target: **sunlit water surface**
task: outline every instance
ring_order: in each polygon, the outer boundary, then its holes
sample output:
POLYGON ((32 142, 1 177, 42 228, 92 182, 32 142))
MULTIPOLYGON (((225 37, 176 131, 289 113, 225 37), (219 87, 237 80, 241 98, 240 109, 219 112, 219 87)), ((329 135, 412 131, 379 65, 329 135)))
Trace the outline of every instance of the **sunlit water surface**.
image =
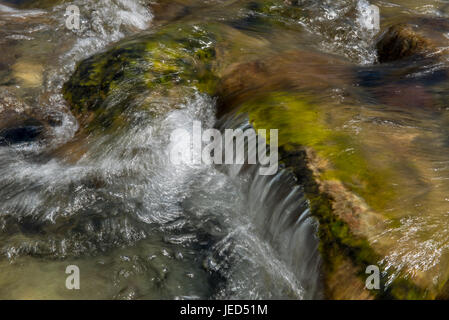
MULTIPOLYGON (((145 3, 134 0, 95 1, 58 2, 39 8, 13 6, 10 1, 0 3, 0 42, 3 49, 0 64, 1 85, 8 88, 29 104, 43 108, 58 121, 49 137, 42 141, 0 147, 0 298, 112 298, 123 299, 156 298, 286 298, 297 299, 322 297, 316 221, 311 216, 301 186, 296 185, 292 176, 281 170, 273 177, 258 176, 256 167, 174 164, 168 161, 171 149, 170 134, 176 129, 192 130, 192 122, 200 120, 205 128, 216 126, 215 99, 201 94, 186 99, 170 112, 154 119, 141 114, 143 120, 128 130, 105 136, 83 137, 81 156, 65 157, 54 156, 51 151, 73 140, 79 126, 61 95, 61 88, 79 61, 126 37, 153 28, 154 15, 145 3), (82 291, 70 291, 65 288, 65 267, 71 263, 80 267, 82 291), (73 31, 66 29, 64 13, 69 3, 81 7, 82 29, 73 31)), ((281 32, 267 32, 238 1, 189 1, 191 19, 222 20, 266 44, 263 49, 242 53, 242 59, 294 49, 307 49, 337 55, 350 66, 351 76, 335 74, 342 79, 331 88, 304 91, 316 102, 316 108, 326 114, 328 127, 352 134, 354 141, 341 156, 349 158, 353 150, 360 150, 371 159, 373 167, 395 169, 387 187, 399 196, 378 208, 388 219, 389 226, 370 235, 370 241, 384 252, 383 266, 435 283, 447 276, 449 163, 447 139, 447 117, 444 82, 433 81, 435 72, 446 68, 446 61, 420 66, 408 75, 410 82, 397 81, 388 66, 376 67, 375 34, 367 28, 363 9, 371 3, 365 0, 324 1, 301 1, 302 18, 287 21, 289 28, 281 32)), ((391 1, 371 1, 381 8, 382 25, 422 15, 447 18, 449 9, 446 1, 391 1)), ((222 119, 222 127, 248 127, 246 117, 222 119)))

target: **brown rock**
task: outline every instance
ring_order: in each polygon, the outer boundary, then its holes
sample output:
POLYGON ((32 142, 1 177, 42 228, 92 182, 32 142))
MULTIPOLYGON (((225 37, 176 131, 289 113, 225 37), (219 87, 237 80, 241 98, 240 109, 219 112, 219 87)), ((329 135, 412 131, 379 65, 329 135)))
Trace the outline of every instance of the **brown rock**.
POLYGON ((377 45, 378 58, 380 63, 389 62, 398 60, 414 56, 423 56, 429 53, 437 51, 434 44, 429 40, 414 30, 411 26, 403 24, 399 24, 390 27, 383 35, 377 45))
POLYGON ((347 85, 352 77, 349 64, 345 61, 332 56, 314 52, 304 51, 289 51, 274 57, 229 66, 223 74, 218 91, 218 95, 220 98, 220 113, 228 110, 249 98, 253 98, 259 94, 264 94, 268 91, 285 90, 324 90, 330 88, 337 87, 341 88, 347 85))

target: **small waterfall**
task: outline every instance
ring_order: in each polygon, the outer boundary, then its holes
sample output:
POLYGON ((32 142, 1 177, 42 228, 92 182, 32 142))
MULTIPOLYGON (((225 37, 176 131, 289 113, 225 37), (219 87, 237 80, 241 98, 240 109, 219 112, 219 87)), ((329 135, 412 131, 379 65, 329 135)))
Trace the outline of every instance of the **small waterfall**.
MULTIPOLYGON (((75 31, 64 29, 66 2, 48 10, 32 11, 49 18, 45 22, 29 20, 40 28, 32 29, 33 43, 51 43, 37 52, 26 51, 17 63, 26 67, 36 60, 43 66, 42 85, 32 88, 32 103, 61 115, 62 121, 42 146, 36 142, 0 147, 0 268, 5 271, 0 277, 0 298, 74 298, 64 287, 66 274, 60 271, 72 263, 79 266, 88 283, 95 284, 83 290, 83 298, 108 299, 112 298, 171 299, 176 298, 309 299, 322 297, 316 220, 310 214, 309 206, 302 189, 288 171, 282 169, 274 176, 260 176, 258 165, 175 165, 169 162, 170 134, 177 128, 190 129, 192 121, 200 121, 208 128, 216 121, 214 99, 201 95, 184 100, 165 115, 155 118, 143 113, 135 114, 136 124, 128 130, 110 135, 86 137, 82 142, 83 151, 79 159, 67 160, 49 155, 48 150, 72 140, 79 124, 69 112, 60 92, 61 87, 80 60, 107 47, 110 43, 148 28, 152 19, 151 12, 134 0, 95 1, 76 0, 69 3, 80 6, 85 27, 75 31), (8 276, 10 269, 18 279, 12 291, 6 289, 12 280, 8 276), (49 58, 40 60, 49 52, 54 52, 49 58), (33 291, 29 291, 29 282, 34 283, 33 291)), ((220 121, 218 128, 250 128, 246 117, 231 117, 220 121)), ((15 32, 22 25, 11 24, 4 32, 9 36, 24 36, 15 32)), ((11 13, 2 6, 0 10, 9 20, 11 13)), ((69 153, 77 152, 77 146, 68 145, 69 153)))
MULTIPOLYGON (((281 261, 284 268, 281 273, 302 288, 302 299, 322 298, 322 289, 320 279, 320 270, 321 258, 318 250, 319 240, 317 236, 318 221, 311 215, 309 204, 303 189, 297 182, 293 174, 281 167, 275 175, 259 175, 260 165, 235 164, 233 165, 222 165, 222 170, 232 177, 237 177, 246 181, 247 209, 247 218, 250 222, 256 234, 272 247, 276 261, 281 261)), ((242 114, 238 115, 226 115, 217 125, 221 130, 225 128, 239 129, 243 131, 252 129, 246 116, 242 114)), ((247 159, 248 152, 257 152, 252 149, 255 145, 249 146, 243 141, 245 150, 245 164, 247 159)), ((279 265, 273 265, 273 268, 282 267, 279 265)), ((235 145, 237 151, 241 146, 235 145)), ((225 145, 224 148, 231 147, 225 145)))

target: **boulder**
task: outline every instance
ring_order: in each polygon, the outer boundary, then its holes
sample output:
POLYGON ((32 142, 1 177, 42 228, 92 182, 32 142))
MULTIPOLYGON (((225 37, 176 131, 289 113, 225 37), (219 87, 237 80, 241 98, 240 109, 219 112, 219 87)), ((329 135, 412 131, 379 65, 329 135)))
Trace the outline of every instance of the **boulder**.
POLYGON ((178 23, 162 27, 154 34, 148 34, 120 43, 107 51, 95 55, 79 63, 75 71, 63 88, 64 97, 69 103, 72 111, 88 131, 98 128, 105 129, 126 127, 131 121, 138 121, 135 117, 139 112, 154 116, 160 115, 180 105, 190 97, 198 92, 215 96, 219 77, 230 64, 242 58, 242 51, 249 47, 253 50, 265 45, 265 42, 252 38, 233 28, 220 23, 178 23))
POLYGON ((413 30, 412 27, 404 24, 401 24, 392 26, 385 32, 376 46, 378 54, 379 63, 389 62, 411 57, 414 56, 423 56, 428 53, 435 50, 433 44, 418 33, 413 30))
POLYGON ((378 55, 378 59, 380 63, 390 62, 410 58, 418 59, 423 58, 433 58, 439 59, 442 55, 447 53, 447 39, 445 35, 449 30, 449 22, 443 18, 438 18, 418 17, 410 20, 405 23, 394 24, 387 28, 380 36, 377 42, 376 47, 378 55))
MULTIPOLYGON (((218 115, 225 118, 236 113, 246 113, 254 129, 278 128, 281 163, 297 177, 299 185, 303 186, 310 203, 313 214, 319 222, 320 251, 324 260, 324 283, 327 297, 341 299, 404 298, 427 298, 435 296, 435 291, 427 290, 427 286, 401 276, 395 278, 389 287, 384 285, 394 275, 387 272, 382 280, 383 291, 370 291, 364 288, 366 268, 371 265, 378 265, 386 252, 385 248, 392 245, 377 236, 385 231, 390 221, 384 210, 396 199, 396 192, 389 181, 401 178, 396 177, 397 172, 387 165, 380 165, 375 158, 371 157, 359 138, 350 131, 329 122, 331 118, 345 117, 345 111, 331 111, 332 106, 315 103, 324 92, 332 93, 335 88, 351 93, 352 84, 357 80, 351 72, 354 68, 342 59, 312 52, 291 51, 269 58, 230 66, 222 77, 217 90, 219 98, 218 115), (377 242, 371 242, 372 238, 378 238, 377 242)), ((400 136, 389 136, 390 144, 396 143, 400 136)), ((352 101, 350 96, 344 96, 349 105, 352 101)), ((410 165, 404 161, 403 167, 410 165)))
POLYGON ((201 26, 193 25, 174 25, 162 29, 156 33, 123 42, 105 52, 97 54, 79 63, 74 73, 64 86, 63 90, 64 96, 69 103, 73 112, 90 130, 96 127, 109 128, 125 127, 139 110, 157 115, 174 107, 196 91, 212 93, 214 89, 215 77, 211 70, 211 63, 215 56, 215 39, 212 33, 201 26))
POLYGON ((364 287, 367 266, 378 265, 384 256, 388 240, 378 236, 388 228, 389 218, 382 209, 395 199, 395 192, 389 182, 396 174, 389 168, 377 167, 375 161, 366 155, 355 137, 348 132, 334 128, 327 123, 328 112, 300 93, 277 91, 264 93, 241 102, 234 112, 247 114, 250 122, 256 130, 278 128, 281 166, 294 173, 300 186, 303 187, 310 204, 312 214, 319 222, 320 253, 323 259, 323 277, 326 297, 330 299, 387 299, 430 298, 435 296, 435 292, 406 277, 392 273, 390 269, 382 275, 381 282, 382 290, 369 290, 364 287), (385 285, 390 279, 392 284, 385 285))

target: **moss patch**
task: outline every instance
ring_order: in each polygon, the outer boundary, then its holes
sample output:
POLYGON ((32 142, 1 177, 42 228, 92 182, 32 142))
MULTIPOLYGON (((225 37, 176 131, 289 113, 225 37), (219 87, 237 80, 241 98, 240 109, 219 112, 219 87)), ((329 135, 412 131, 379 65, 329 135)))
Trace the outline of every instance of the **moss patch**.
POLYGON ((290 144, 312 147, 321 158, 329 160, 331 169, 323 173, 322 180, 338 180, 343 182, 349 189, 363 197, 372 208, 379 210, 384 209, 388 202, 394 199, 395 195, 394 191, 388 187, 388 181, 393 174, 392 170, 375 168, 364 155, 361 147, 348 133, 332 129, 327 125, 324 112, 301 96, 283 92, 274 92, 243 104, 239 111, 247 112, 253 125, 258 128, 279 129, 279 146, 284 146, 288 149, 290 144))
POLYGON ((388 278, 388 274, 381 278, 381 290, 367 290, 363 288, 367 276, 364 272, 369 265, 377 265, 381 258, 373 249, 365 238, 354 235, 349 225, 343 221, 334 213, 332 204, 335 200, 328 194, 321 191, 316 177, 307 165, 312 161, 308 158, 307 153, 301 146, 289 144, 280 149, 281 158, 280 159, 284 166, 293 171, 299 182, 303 187, 310 204, 312 214, 319 220, 319 228, 318 235, 320 239, 320 250, 324 266, 325 296, 330 299, 340 298, 345 299, 365 299, 369 297, 377 299, 416 299, 431 298, 427 291, 417 286, 407 279, 397 277, 386 289, 386 282, 388 278), (349 286, 350 290, 346 290, 349 286))
POLYGON ((75 72, 63 88, 64 96, 71 106, 74 113, 87 121, 89 130, 99 127, 113 129, 126 123, 127 118, 126 111, 132 106, 133 111, 142 110, 151 112, 153 105, 142 97, 151 95, 160 97, 181 99, 197 90, 201 92, 211 93, 215 91, 216 78, 212 71, 212 62, 215 57, 215 47, 216 39, 213 32, 203 26, 195 25, 174 25, 162 29, 156 33, 122 43, 107 51, 93 56, 81 62, 77 67, 75 72))
POLYGON ((368 296, 378 299, 403 299, 430 298, 427 292, 407 279, 397 278, 386 288, 387 274, 381 281, 381 290, 368 291, 362 288, 367 276, 365 272, 368 265, 377 265, 382 258, 371 246, 367 239, 354 233, 353 228, 334 212, 333 204, 336 200, 321 189, 317 181, 339 180, 350 190, 359 194, 374 208, 382 208, 395 197, 395 193, 387 188, 387 181, 393 172, 374 168, 352 137, 345 132, 333 130, 327 125, 325 113, 311 102, 299 96, 277 91, 244 103, 238 111, 248 113, 251 122, 256 129, 279 129, 279 141, 281 161, 286 168, 292 170, 305 190, 313 214, 319 221, 320 250, 324 261, 324 272, 327 298, 333 298, 337 296, 352 299, 364 299, 368 296), (309 169, 308 164, 312 161, 303 147, 311 147, 320 158, 328 160, 330 169, 318 176, 309 169), (339 276, 348 265, 349 260, 349 267, 359 279, 356 283, 348 284, 339 276), (348 285, 355 285, 359 294, 348 296, 338 290, 342 290, 348 285), (349 153, 345 152, 349 147, 353 151, 349 153))

